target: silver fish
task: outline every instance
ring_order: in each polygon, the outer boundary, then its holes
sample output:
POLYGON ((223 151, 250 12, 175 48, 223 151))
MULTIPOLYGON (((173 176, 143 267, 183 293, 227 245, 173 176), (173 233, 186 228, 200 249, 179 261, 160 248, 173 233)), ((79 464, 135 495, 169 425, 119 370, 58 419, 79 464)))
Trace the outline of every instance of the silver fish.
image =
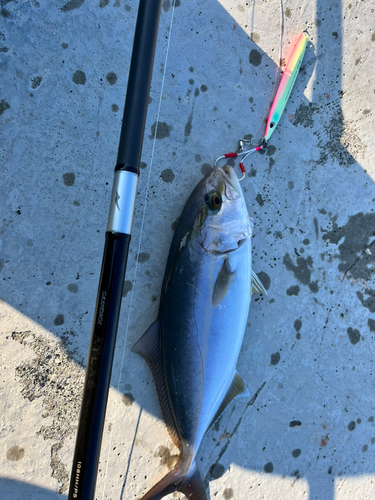
POLYGON ((146 360, 153 374, 164 419, 171 437, 181 453, 175 467, 143 496, 141 500, 157 500, 174 491, 181 491, 191 500, 207 500, 207 494, 195 462, 195 458, 204 434, 234 398, 241 393, 247 392, 243 381, 236 371, 236 365, 246 325, 251 296, 251 287, 258 292, 265 291, 251 268, 251 245, 252 223, 247 211, 243 193, 236 175, 229 165, 222 168, 216 167, 201 180, 191 194, 183 210, 173 237, 163 282, 158 317, 132 349, 146 360))

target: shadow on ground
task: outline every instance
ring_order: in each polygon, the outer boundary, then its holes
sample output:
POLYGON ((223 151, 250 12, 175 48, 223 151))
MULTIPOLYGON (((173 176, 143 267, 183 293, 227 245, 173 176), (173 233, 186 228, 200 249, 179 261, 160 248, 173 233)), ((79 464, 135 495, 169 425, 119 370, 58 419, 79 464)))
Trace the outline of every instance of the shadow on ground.
MULTIPOLYGON (((361 60, 342 57, 344 40, 352 34, 342 28, 344 18, 366 16, 365 8, 353 14, 348 4, 327 7, 321 2, 310 11, 300 12, 296 4, 284 9, 283 58, 287 57, 287 43, 306 28, 311 40, 292 97, 266 154, 251 157, 244 186, 249 212, 255 221, 253 254, 254 268, 269 287, 269 297, 254 299, 238 367, 253 397, 246 403, 235 403, 209 431, 202 446, 200 468, 206 481, 223 479, 239 499, 262 486, 259 478, 231 485, 231 464, 250 471, 281 476, 297 485, 300 478, 308 481, 310 499, 334 500, 334 478, 374 474, 375 410, 369 396, 374 392, 372 343, 375 327, 373 242, 375 234, 374 185, 359 160, 369 154, 350 102, 367 103, 360 95, 367 87, 343 87, 342 74, 362 68, 370 52, 355 55, 361 60)), ((46 22, 44 7, 4 6, 4 42, 17 47, 17 54, 4 50, 1 120, 8 136, 3 184, 3 216, 0 264, 3 279, 1 298, 61 339, 62 369, 54 375, 62 383, 52 384, 48 367, 52 346, 29 332, 14 332, 9 341, 21 342, 27 335, 37 356, 16 373, 26 397, 42 397, 53 423, 43 437, 61 445, 73 432, 80 386, 74 386, 74 397, 58 415, 51 410, 51 401, 79 377, 72 359, 83 365, 87 352, 100 263, 112 174, 120 122, 119 112, 126 86, 127 69, 122 62, 130 50, 131 38, 118 23, 111 32, 114 5, 88 6, 82 2, 68 2, 76 7, 58 11, 46 22), (87 42, 82 40, 79 32, 98 26, 87 42), (116 37, 129 41, 124 53, 116 49, 116 37), (18 46, 12 28, 26 41, 18 46), (28 170, 19 170, 27 157, 28 170), (32 8, 33 22, 26 22, 32 8)), ((120 329, 113 384, 126 394, 122 400, 129 412, 136 412, 135 400, 144 412, 160 417, 156 396, 146 364, 128 349, 155 318, 160 286, 174 224, 191 189, 217 156, 235 148, 240 138, 260 139, 279 75, 271 50, 278 50, 281 29, 277 22, 271 31, 260 23, 268 9, 280 10, 278 2, 245 7, 212 1, 177 3, 168 63, 141 247, 137 250, 158 103, 171 10, 170 2, 164 2, 143 157, 144 161, 124 296, 123 315, 131 311, 129 335, 124 335, 126 319, 120 329), (136 261, 139 267, 132 305, 130 301, 136 261), (120 362, 124 342, 127 350, 124 368, 120 362)), ((1 480, 5 487, 40 499, 44 493, 22 483, 1 480)), ((136 9, 121 11, 120 21, 132 34, 136 9)), ((60 463, 53 471, 63 489, 67 488, 67 468, 60 463)), ((144 482, 140 473, 128 481, 139 489, 144 482)), ((364 120, 369 113, 370 102, 361 115, 364 120)), ((169 464, 161 459, 161 471, 169 464)))

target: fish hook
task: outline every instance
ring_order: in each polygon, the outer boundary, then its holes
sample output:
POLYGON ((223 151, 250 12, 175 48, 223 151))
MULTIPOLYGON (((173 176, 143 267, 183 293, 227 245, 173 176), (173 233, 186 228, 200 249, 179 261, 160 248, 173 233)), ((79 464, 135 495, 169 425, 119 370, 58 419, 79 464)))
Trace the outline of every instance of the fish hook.
POLYGON ((243 156, 242 160, 239 164, 242 173, 242 177, 238 180, 241 181, 244 179, 246 171, 245 170, 244 162, 247 158, 249 156, 257 151, 264 150, 267 148, 267 140, 263 139, 261 144, 251 150, 243 151, 246 140, 239 140, 239 147, 240 151, 237 153, 234 152, 225 154, 219 157, 215 161, 214 166, 216 166, 220 160, 230 158, 236 158, 240 156, 243 156))

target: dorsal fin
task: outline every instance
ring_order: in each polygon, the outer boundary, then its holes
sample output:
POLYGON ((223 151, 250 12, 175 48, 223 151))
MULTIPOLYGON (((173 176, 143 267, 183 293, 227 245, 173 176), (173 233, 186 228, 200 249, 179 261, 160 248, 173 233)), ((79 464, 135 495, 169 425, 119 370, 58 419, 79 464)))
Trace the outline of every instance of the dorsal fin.
POLYGON ((251 288, 251 294, 257 293, 262 294, 268 295, 268 294, 262 283, 259 278, 254 271, 252 271, 251 288))
POLYGON ((173 441, 178 448, 181 448, 181 443, 179 435, 176 429, 169 401, 165 380, 160 343, 159 324, 158 318, 148 329, 145 333, 134 345, 131 350, 144 358, 148 365, 153 376, 157 391, 159 402, 168 431, 173 441))
POLYGON ((207 429, 208 430, 214 423, 219 417, 230 403, 232 402, 235 397, 240 396, 249 396, 249 393, 243 380, 240 375, 236 372, 234 376, 233 380, 219 408, 216 413, 207 429))

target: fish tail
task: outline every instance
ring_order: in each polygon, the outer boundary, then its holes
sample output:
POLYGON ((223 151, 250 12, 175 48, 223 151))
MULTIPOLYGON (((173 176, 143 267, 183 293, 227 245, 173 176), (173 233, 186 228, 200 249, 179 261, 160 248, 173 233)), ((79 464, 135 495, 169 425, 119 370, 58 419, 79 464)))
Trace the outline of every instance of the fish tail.
POLYGON ((194 461, 191 465, 187 473, 183 472, 186 470, 185 464, 181 461, 179 461, 174 468, 146 493, 140 500, 159 500, 165 496, 175 491, 179 491, 185 494, 189 500, 208 500, 205 488, 199 472, 194 461))

